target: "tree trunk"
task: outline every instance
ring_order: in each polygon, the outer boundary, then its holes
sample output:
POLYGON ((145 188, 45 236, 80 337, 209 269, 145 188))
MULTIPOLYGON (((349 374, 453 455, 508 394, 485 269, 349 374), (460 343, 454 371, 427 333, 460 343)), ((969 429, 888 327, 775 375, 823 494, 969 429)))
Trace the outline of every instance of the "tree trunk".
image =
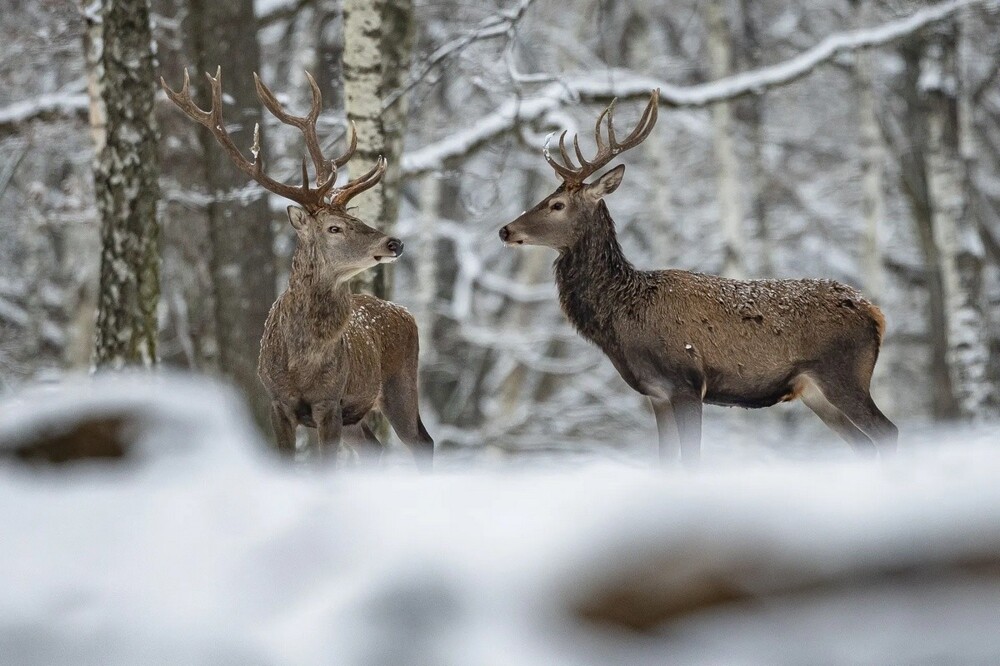
MULTIPOLYGON (((762 92, 747 97, 737 103, 737 116, 746 123, 749 133, 751 154, 749 158, 750 178, 750 213, 756 228, 756 272, 760 277, 774 276, 773 253, 767 196, 769 179, 764 158, 764 147, 766 143, 765 128, 766 94, 762 92)), ((761 54, 760 32, 752 14, 755 5, 749 0, 740 0, 741 27, 740 52, 743 69, 747 71, 756 70, 763 65, 761 54)))
MULTIPOLYGON (((402 96, 389 108, 383 110, 383 101, 388 94, 400 86, 409 69, 413 33, 411 0, 344 0, 343 9, 344 41, 343 68, 345 105, 348 119, 356 124, 358 135, 358 148, 356 156, 349 164, 351 177, 356 177, 370 169, 380 154, 388 161, 386 172, 380 183, 357 198, 358 216, 386 233, 391 233, 398 215, 401 178, 401 156, 406 114, 406 95, 402 96)), ((390 298, 392 291, 392 275, 388 265, 382 265, 357 277, 357 287, 382 298, 390 298)))
POLYGON ((438 219, 441 196, 441 176, 435 172, 422 177, 420 184, 420 245, 417 249, 420 259, 416 265, 418 316, 421 347, 426 360, 432 360, 425 357, 434 351, 433 340, 433 332, 436 318, 435 311, 435 303, 437 291, 436 251, 437 245, 436 223, 438 219))
MULTIPOLYGON (((854 52, 854 82, 858 98, 858 117, 860 146, 862 157, 862 215, 864 224, 862 247, 862 269, 864 288, 867 296, 877 302, 881 299, 884 287, 881 250, 879 242, 879 229, 883 223, 885 212, 884 177, 885 151, 878 121, 874 90, 872 53, 867 50, 859 50, 854 52)), ((857 9, 859 26, 869 25, 873 7, 872 0, 861 0, 857 9)))
MULTIPOLYGON (((263 426, 267 423, 268 400, 256 372, 260 341, 265 320, 276 295, 273 229, 265 191, 254 188, 254 196, 242 196, 238 191, 249 186, 247 178, 235 167, 207 129, 198 128, 205 169, 201 179, 212 200, 206 210, 211 244, 210 271, 213 284, 215 330, 217 339, 219 370, 239 387, 249 402, 259 424, 263 426)), ((217 1, 213 0, 190 0, 185 34, 190 35, 197 71, 214 72, 218 66, 222 66, 226 104, 225 116, 230 135, 237 146, 247 150, 252 143, 254 126, 262 119, 251 73, 261 68, 252 0, 217 1)), ((196 77, 204 99, 207 86, 202 77, 196 77)))
POLYGON ((324 107, 328 109, 340 109, 344 107, 342 65, 344 44, 343 19, 339 0, 323 0, 315 7, 315 77, 323 95, 324 107))
MULTIPOLYGON (((731 277, 742 277, 745 273, 744 258, 744 246, 739 181, 739 167, 732 135, 731 107, 727 101, 712 105, 713 142, 718 171, 718 199, 724 238, 724 253, 722 274, 731 277)), ((708 47, 712 79, 721 79, 731 74, 731 38, 722 0, 708 0, 706 7, 708 34, 708 47)))
POLYGON ((895 155, 900 164, 901 187, 907 198, 914 222, 918 242, 923 256, 927 286, 927 327, 931 396, 931 412, 935 419, 942 420, 952 419, 958 416, 958 407, 953 390, 947 355, 949 341, 940 249, 935 241, 934 220, 928 178, 927 155, 928 145, 926 104, 919 91, 920 65, 925 40, 914 38, 903 44, 900 49, 904 64, 902 79, 898 92, 903 102, 902 128, 905 134, 902 145, 894 145, 895 155))
POLYGON ((94 361, 97 366, 117 369, 129 365, 151 366, 156 363, 157 309, 159 298, 159 267, 157 210, 158 190, 157 139, 153 116, 154 88, 154 60, 148 0, 108 0, 84 10, 88 23, 85 46, 90 67, 91 125, 95 141, 95 194, 101 222, 102 253, 94 361))
POLYGON ((939 251, 947 324, 947 361, 959 417, 970 418, 981 415, 991 393, 987 377, 988 343, 983 319, 981 285, 983 248, 978 233, 978 225, 971 212, 966 157, 962 153, 962 146, 969 153, 973 150, 971 141, 962 138, 962 132, 971 129, 962 122, 963 91, 957 54, 957 28, 944 28, 928 46, 922 65, 921 78, 928 101, 927 125, 928 129, 927 174, 932 211, 935 243, 939 251))

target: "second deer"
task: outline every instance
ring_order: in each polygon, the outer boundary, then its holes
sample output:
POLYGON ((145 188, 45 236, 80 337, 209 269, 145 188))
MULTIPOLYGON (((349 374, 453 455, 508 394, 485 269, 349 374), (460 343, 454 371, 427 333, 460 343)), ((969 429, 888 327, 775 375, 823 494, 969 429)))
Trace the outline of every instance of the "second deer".
POLYGON ((348 281, 357 274, 379 264, 395 261, 404 249, 401 241, 376 230, 347 211, 350 199, 378 183, 387 165, 381 157, 369 172, 336 188, 338 170, 350 160, 358 146, 353 127, 347 152, 333 160, 324 158, 315 127, 321 108, 321 93, 315 81, 307 74, 312 93, 312 107, 306 116, 290 115, 255 74, 256 91, 262 102, 278 120, 301 130, 316 173, 315 187, 310 186, 305 158, 302 163, 302 186, 291 186, 264 175, 258 128, 252 149, 254 160, 248 160, 228 136, 222 116, 223 97, 220 68, 215 77, 207 74, 213 105, 206 112, 192 101, 186 69, 181 91, 172 90, 160 79, 166 94, 189 118, 208 128, 238 168, 265 188, 299 205, 287 207, 288 218, 298 237, 287 288, 276 300, 266 321, 259 359, 259 376, 272 400, 271 419, 280 452, 294 453, 296 426, 301 425, 318 430, 318 458, 340 450, 343 427, 349 427, 368 443, 379 443, 362 419, 375 407, 383 412, 400 438, 412 448, 420 466, 428 465, 433 453, 433 441, 422 424, 418 409, 418 335, 416 323, 406 309, 369 295, 351 294, 348 281))
POLYGON ((764 407, 799 397, 832 429, 859 451, 894 450, 898 431, 871 399, 869 387, 886 324, 881 311, 851 287, 829 280, 736 280, 678 270, 638 271, 623 254, 604 197, 616 191, 622 180, 625 165, 620 165, 588 183, 584 181, 624 151, 641 143, 650 133, 657 119, 658 91, 654 91, 635 129, 619 143, 613 125, 614 102, 599 116, 595 128, 597 156, 586 160, 575 136, 573 145, 579 166, 575 166, 567 152, 564 131, 559 142, 562 164, 545 151, 545 158, 563 182, 557 190, 500 230, 500 238, 508 245, 542 245, 559 251, 554 270, 562 309, 579 332, 602 349, 626 382, 651 401, 657 425, 661 460, 674 459, 679 453, 686 463, 699 459, 703 403, 731 406, 764 407))

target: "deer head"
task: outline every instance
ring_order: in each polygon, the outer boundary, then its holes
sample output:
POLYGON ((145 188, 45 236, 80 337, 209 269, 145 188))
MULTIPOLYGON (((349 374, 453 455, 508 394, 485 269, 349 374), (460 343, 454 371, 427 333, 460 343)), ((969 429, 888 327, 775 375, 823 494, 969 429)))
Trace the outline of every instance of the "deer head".
POLYGON ((546 148, 543 156, 563 182, 553 193, 500 230, 499 234, 502 241, 508 245, 542 245, 562 251, 573 246, 582 228, 605 196, 615 191, 620 184, 624 173, 624 165, 619 165, 589 183, 584 181, 620 154, 642 142, 650 133, 657 119, 659 90, 654 90, 634 130, 623 140, 619 142, 615 134, 613 116, 615 108, 615 100, 599 115, 595 126, 596 156, 588 161, 583 155, 577 134, 573 139, 573 147, 580 165, 575 167, 566 149, 566 130, 560 135, 559 144, 562 163, 555 160, 546 148))
POLYGON ((357 146, 356 130, 352 122, 348 149, 344 154, 332 160, 324 158, 316 130, 316 123, 322 108, 322 94, 312 75, 305 73, 312 93, 312 105, 306 116, 295 116, 287 112, 255 73, 254 77, 257 94, 264 106, 282 123, 298 128, 302 132, 315 172, 315 188, 310 185, 306 157, 302 161, 302 186, 292 186, 273 179, 264 173, 259 128, 255 125, 252 160, 247 159, 228 134, 222 116, 221 66, 214 77, 205 73, 210 85, 212 104, 209 110, 202 110, 192 99, 187 68, 180 91, 172 90, 161 77, 161 85, 169 99, 191 119, 207 128, 239 169, 266 189, 298 204, 288 207, 288 216, 302 246, 310 248, 315 259, 329 266, 338 279, 345 279, 379 263, 394 261, 402 252, 403 243, 373 228, 348 212, 347 205, 352 198, 376 185, 385 173, 386 161, 380 156, 371 170, 339 187, 335 187, 338 172, 355 154, 357 146))

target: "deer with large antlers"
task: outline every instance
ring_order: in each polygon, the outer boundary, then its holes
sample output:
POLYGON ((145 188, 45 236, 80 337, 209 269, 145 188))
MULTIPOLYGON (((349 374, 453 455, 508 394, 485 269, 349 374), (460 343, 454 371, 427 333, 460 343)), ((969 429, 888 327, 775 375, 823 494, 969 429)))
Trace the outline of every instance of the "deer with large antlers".
POLYGON ((559 139, 560 163, 546 149, 543 156, 563 181, 557 190, 500 230, 500 239, 507 245, 542 245, 559 251, 554 270, 562 309, 579 333, 601 348, 630 387, 649 398, 656 418, 661 459, 693 462, 699 459, 703 403, 752 408, 800 398, 834 431, 860 452, 892 451, 899 431, 875 405, 868 390, 886 324, 881 311, 852 288, 830 280, 736 280, 678 270, 639 271, 623 255, 604 197, 615 191, 622 181, 625 165, 619 165, 589 183, 584 181, 623 152, 641 143, 650 133, 657 119, 658 91, 654 91, 635 129, 622 141, 617 140, 613 124, 614 102, 600 115, 595 126, 596 157, 586 160, 576 136, 572 143, 579 167, 568 156, 564 131, 559 139))
POLYGON ((251 161, 229 138, 222 116, 223 98, 220 68, 214 77, 206 73, 211 91, 212 108, 203 111, 192 99, 187 71, 180 91, 173 91, 160 79, 168 98, 193 120, 208 129, 239 169, 266 189, 298 204, 287 207, 288 218, 298 237, 287 288, 276 300, 266 321, 259 359, 258 374, 272 400, 271 419, 280 452, 294 453, 296 426, 301 425, 318 430, 318 458, 340 450, 342 430, 365 443, 379 443, 363 420, 374 407, 382 411, 398 435, 415 452, 418 464, 428 464, 433 454, 433 441, 422 424, 418 409, 418 332, 413 316, 397 305, 371 296, 350 293, 349 280, 358 273, 400 257, 404 244, 369 226, 348 212, 347 203, 355 196, 379 183, 387 164, 381 156, 371 170, 337 188, 337 173, 354 155, 358 141, 352 124, 348 150, 331 161, 324 157, 315 127, 323 104, 319 87, 307 72, 313 101, 307 116, 290 115, 255 74, 256 91, 263 104, 280 122, 300 129, 315 171, 315 187, 311 186, 305 157, 302 162, 302 186, 289 186, 264 174, 258 126, 255 130, 251 161))

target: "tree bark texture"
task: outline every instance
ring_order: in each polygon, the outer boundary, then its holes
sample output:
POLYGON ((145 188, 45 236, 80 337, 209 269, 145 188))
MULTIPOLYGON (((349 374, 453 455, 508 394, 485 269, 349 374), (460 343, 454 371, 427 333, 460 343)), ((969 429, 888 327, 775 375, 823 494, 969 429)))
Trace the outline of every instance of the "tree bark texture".
POLYGON ((83 9, 89 25, 85 45, 90 66, 91 125, 96 144, 94 173, 97 206, 101 221, 101 263, 94 361, 97 367, 118 369, 129 365, 150 366, 156 364, 157 310, 159 299, 159 270, 157 206, 159 195, 158 186, 157 135, 153 117, 154 95, 154 60, 148 0, 106 0, 83 9))
MULTIPOLYGON (((732 134, 731 106, 729 102, 720 102, 712 105, 713 142, 718 171, 718 199, 724 239, 724 253, 722 274, 729 277, 741 277, 745 274, 744 255, 743 223, 739 187, 739 167, 732 134)), ((722 0, 708 0, 706 7, 709 57, 712 79, 720 79, 730 75, 732 70, 731 37, 722 0)))
POLYGON ((929 189, 927 159, 928 146, 927 129, 927 103, 920 91, 920 65, 925 45, 925 40, 914 38, 900 46, 900 51, 904 64, 904 68, 898 92, 903 103, 901 123, 905 136, 903 145, 894 145, 894 152, 900 166, 900 184, 910 206, 918 242, 924 261, 927 295, 927 328, 931 397, 930 410, 935 419, 942 420, 958 417, 958 408, 953 390, 947 355, 948 343, 948 329, 940 251, 935 239, 933 210, 929 189))
MULTIPOLYGON (((769 178, 764 155, 764 148, 767 143, 766 130, 766 93, 762 92, 735 102, 736 117, 744 122, 748 130, 751 153, 748 157, 750 174, 748 181, 750 213, 755 225, 755 273, 762 277, 774 276, 775 270, 772 259, 773 251, 767 198, 769 178)), ((763 65, 760 30, 753 16, 756 4, 748 0, 740 0, 739 61, 744 71, 756 70, 763 65)))
MULTIPOLYGON (((255 188, 253 196, 239 195, 239 191, 248 186, 248 179, 235 167, 207 129, 198 128, 205 169, 201 179, 211 198, 206 210, 211 244, 209 264, 213 287, 215 329, 217 338, 219 370, 239 387, 249 402, 259 424, 267 423, 268 401, 256 371, 263 326, 276 295, 273 229, 265 191, 255 188)), ((253 140, 254 125, 261 120, 260 104, 255 93, 252 72, 261 70, 252 0, 217 1, 213 0, 189 0, 186 34, 191 35, 191 46, 198 71, 213 73, 221 65, 226 104, 224 114, 228 130, 235 144, 248 153, 253 140)), ((192 78, 203 100, 208 98, 208 85, 202 76, 192 78)))
POLYGON ((929 192, 932 204, 934 240, 939 250, 947 323, 947 360, 958 413, 961 418, 972 418, 981 414, 991 394, 987 373, 989 353, 988 341, 984 324, 981 292, 983 249, 970 203, 969 180, 961 148, 970 151, 969 145, 962 137, 962 83, 957 53, 957 27, 942 28, 928 46, 922 65, 921 75, 928 101, 928 142, 927 171, 929 192))
MULTIPOLYGON (((411 0, 343 0, 344 43, 343 66, 345 105, 348 119, 354 122, 358 132, 358 148, 356 156, 349 164, 350 176, 355 177, 369 170, 381 154, 388 162, 386 172, 379 184, 355 199, 359 218, 390 234, 398 217, 402 146, 406 115, 405 95, 388 108, 383 109, 383 100, 402 83, 409 69, 413 37, 411 0)), ((392 275, 387 264, 359 275, 355 287, 383 298, 390 298, 392 291, 392 275)))
MULTIPOLYGON (((870 50, 859 50, 854 53, 854 82, 858 100, 857 106, 862 164, 862 215, 864 224, 861 249, 863 282, 866 295, 878 303, 884 291, 881 249, 879 239, 879 231, 885 216, 884 172, 885 168, 885 149, 879 124, 875 99, 873 59, 870 50)), ((873 0, 860 0, 857 10, 859 27, 869 25, 873 7, 873 0)))

